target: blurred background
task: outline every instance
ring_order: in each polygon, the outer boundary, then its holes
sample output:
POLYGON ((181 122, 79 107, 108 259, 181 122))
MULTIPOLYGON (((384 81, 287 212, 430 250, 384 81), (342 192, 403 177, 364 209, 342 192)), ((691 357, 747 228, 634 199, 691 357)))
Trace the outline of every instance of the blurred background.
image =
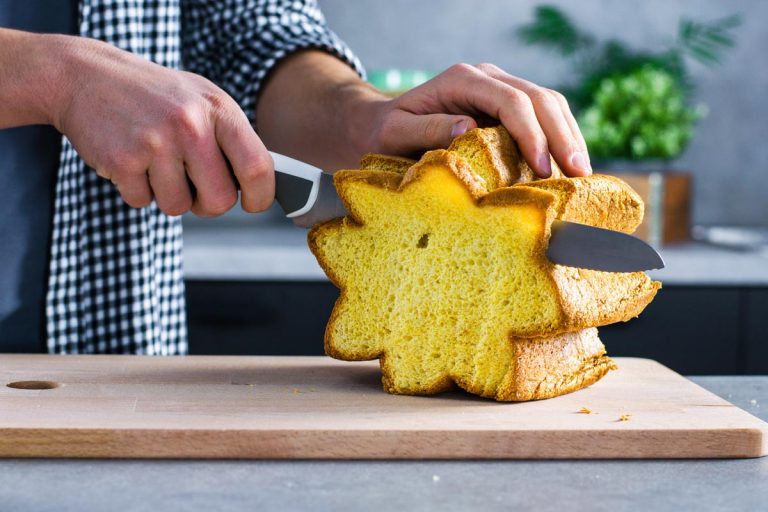
POLYGON ((742 24, 732 30, 736 46, 722 52, 721 64, 709 68, 693 59, 688 59, 688 67, 694 88, 693 103, 706 105, 710 113, 697 124, 695 137, 673 166, 694 172, 693 218, 695 223, 710 224, 764 225, 768 219, 768 201, 765 197, 768 155, 768 58, 768 3, 761 0, 725 1, 699 1, 649 0, 638 2, 583 0, 576 2, 539 2, 523 0, 484 0, 480 3, 463 0, 375 1, 319 0, 330 26, 348 42, 370 71, 395 68, 440 71, 457 62, 477 63, 492 62, 510 73, 553 88, 572 83, 576 69, 556 51, 526 43, 517 35, 520 27, 532 23, 537 5, 557 6, 578 27, 599 41, 615 39, 625 43, 633 51, 664 52, 677 41, 679 20, 686 18, 700 22, 709 22, 738 15, 742 24))
MULTIPOLYGON (((458 62, 492 62, 510 73, 565 92, 579 118, 596 168, 624 177, 645 198, 647 215, 638 234, 658 246, 668 265, 664 270, 652 273, 665 287, 639 320, 600 329, 610 355, 635 355, 657 359, 684 373, 768 373, 768 215, 768 99, 768 1, 750 0, 724 2, 670 1, 617 2, 594 0, 576 2, 408 0, 319 0, 330 26, 353 48, 368 70, 371 83, 395 95, 458 62)), ((217 220, 185 219, 185 259, 190 317, 191 353, 322 354, 322 332, 337 294, 307 251, 303 232, 287 223, 277 208, 266 215, 251 216, 235 211, 217 220)))

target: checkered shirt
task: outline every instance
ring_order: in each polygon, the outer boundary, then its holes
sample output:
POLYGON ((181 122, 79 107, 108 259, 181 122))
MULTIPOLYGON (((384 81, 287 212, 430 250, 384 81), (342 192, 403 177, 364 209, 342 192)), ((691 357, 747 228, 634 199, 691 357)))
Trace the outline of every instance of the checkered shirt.
MULTIPOLYGON (((48 350, 52 353, 126 353, 156 355, 184 354, 188 351, 182 263, 182 227, 180 218, 165 216, 155 204, 136 210, 125 204, 111 182, 102 179, 80 159, 70 142, 64 137, 55 196, 49 277, 46 304, 48 350)), ((79 7, 79 35, 96 38, 170 68, 181 68, 204 75, 230 94, 253 122, 258 89, 269 70, 283 57, 303 48, 318 48, 335 55, 362 73, 361 65, 344 43, 328 28, 315 0, 81 0, 79 7)))

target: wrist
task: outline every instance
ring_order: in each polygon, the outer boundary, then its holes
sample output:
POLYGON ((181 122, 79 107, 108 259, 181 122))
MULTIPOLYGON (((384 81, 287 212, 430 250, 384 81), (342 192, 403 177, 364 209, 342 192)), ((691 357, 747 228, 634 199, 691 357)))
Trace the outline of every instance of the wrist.
POLYGON ((61 56, 62 48, 69 45, 60 39, 75 39, 71 37, 49 34, 36 34, 16 31, 12 36, 16 54, 18 58, 14 60, 16 69, 13 95, 20 111, 19 124, 48 124, 56 126, 57 111, 65 94, 69 87, 65 72, 66 65, 61 56))
POLYGON ((78 49, 82 41, 81 37, 53 34, 44 34, 39 42, 40 48, 37 64, 42 71, 40 79, 40 105, 47 122, 57 128, 60 132, 64 132, 63 120, 72 100, 79 76, 77 61, 78 49))
POLYGON ((44 36, 22 31, 0 28, 0 67, 3 71, 0 81, 0 103, 3 107, 0 111, 0 128, 37 124, 50 124, 45 91, 52 80, 47 76, 44 61, 45 51, 44 36))
POLYGON ((357 162, 364 153, 381 151, 379 140, 379 129, 382 120, 392 100, 369 84, 358 80, 338 88, 338 104, 344 120, 340 125, 346 128, 345 139, 349 142, 348 146, 354 153, 354 157, 357 162))

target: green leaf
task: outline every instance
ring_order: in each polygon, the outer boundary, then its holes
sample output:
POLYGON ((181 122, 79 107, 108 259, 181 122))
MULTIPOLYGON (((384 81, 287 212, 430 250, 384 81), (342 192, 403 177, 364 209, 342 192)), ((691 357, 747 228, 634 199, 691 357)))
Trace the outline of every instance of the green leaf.
POLYGON ((530 23, 519 28, 517 32, 519 38, 528 44, 536 44, 548 47, 558 51, 565 56, 570 56, 591 46, 594 42, 593 38, 587 34, 581 33, 566 15, 556 7, 549 5, 543 5, 535 8, 534 20, 530 23))
POLYGON ((720 62, 725 50, 735 46, 734 30, 741 25, 741 17, 737 14, 706 23, 684 18, 680 20, 677 45, 680 51, 707 66, 711 67, 720 62))

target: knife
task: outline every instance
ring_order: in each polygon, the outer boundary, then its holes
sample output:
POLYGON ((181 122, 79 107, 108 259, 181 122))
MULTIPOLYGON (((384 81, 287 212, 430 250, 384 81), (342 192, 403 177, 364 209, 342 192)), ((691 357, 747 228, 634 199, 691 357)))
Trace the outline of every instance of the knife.
MULTIPOLYGON (((621 232, 567 221, 555 220, 552 225, 547 257, 554 263, 567 266, 613 272, 632 272, 664 268, 664 261, 655 249, 641 239, 621 232)), ((346 211, 334 187, 332 175, 304 162, 270 151, 275 165, 275 198, 289 218, 298 226, 307 228, 321 222, 346 215, 346 211)))

